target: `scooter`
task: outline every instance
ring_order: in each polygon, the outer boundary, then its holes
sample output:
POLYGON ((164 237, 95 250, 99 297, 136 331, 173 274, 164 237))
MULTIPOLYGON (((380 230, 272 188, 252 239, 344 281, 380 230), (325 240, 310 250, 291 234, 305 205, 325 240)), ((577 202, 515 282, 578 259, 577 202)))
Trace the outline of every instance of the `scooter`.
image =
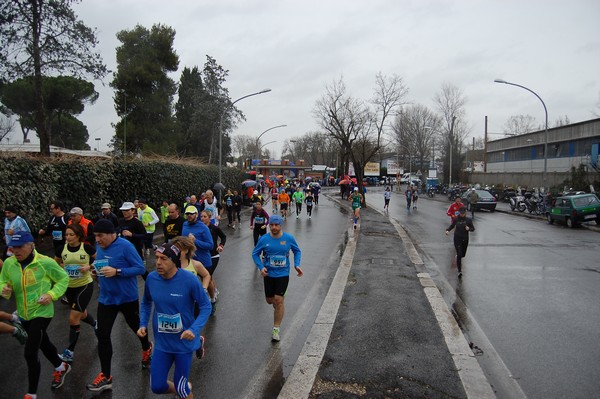
POLYGON ((429 186, 427 189, 427 193, 428 197, 433 198, 435 195, 435 190, 433 186, 429 186))
POLYGON ((525 203, 525 197, 522 195, 518 194, 513 197, 510 197, 510 206, 512 211, 516 211, 517 210, 520 212, 524 212, 527 208, 527 207, 525 203))

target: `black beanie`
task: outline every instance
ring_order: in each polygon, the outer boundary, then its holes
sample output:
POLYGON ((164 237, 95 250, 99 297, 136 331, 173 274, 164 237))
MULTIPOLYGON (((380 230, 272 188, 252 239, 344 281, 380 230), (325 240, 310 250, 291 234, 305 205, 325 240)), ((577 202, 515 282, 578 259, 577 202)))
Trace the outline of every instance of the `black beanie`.
POLYGON ((176 266, 177 268, 181 268, 180 254, 181 252, 179 248, 177 246, 166 243, 157 248, 156 251, 166 256, 171 259, 176 266))
POLYGON ((94 225, 93 229, 94 233, 99 233, 112 234, 116 233, 115 228, 112 222, 106 219, 101 219, 94 225))

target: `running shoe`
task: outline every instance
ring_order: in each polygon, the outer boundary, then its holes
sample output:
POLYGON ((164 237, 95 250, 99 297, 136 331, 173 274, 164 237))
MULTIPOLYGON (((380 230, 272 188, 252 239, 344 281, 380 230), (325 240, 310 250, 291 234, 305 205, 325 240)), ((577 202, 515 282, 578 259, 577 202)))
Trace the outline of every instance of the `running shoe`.
POLYGON ((92 383, 87 385, 87 389, 91 391, 102 391, 106 389, 112 389, 112 383, 113 379, 111 375, 109 378, 106 378, 104 374, 101 371, 92 383))
POLYGON ((25 394, 23 399, 33 399, 33 396, 29 394, 25 394))
POLYGON ((204 357, 205 353, 205 342, 206 340, 204 336, 200 336, 200 347, 197 351, 196 349, 196 356, 198 359, 202 359, 204 357))
POLYGON ((20 322, 8 322, 15 327, 15 331, 12 335, 18 340, 21 345, 23 345, 26 343, 28 336, 27 332, 25 330, 20 322))
POLYGON ((57 389, 61 387, 64 383, 65 376, 71 371, 71 366, 67 363, 63 362, 63 366, 66 368, 62 371, 57 371, 55 370, 53 374, 53 380, 51 386, 52 389, 57 389))
POLYGON ((215 288, 215 292, 214 296, 215 302, 218 300, 219 290, 215 288))
POLYGON ((152 358, 152 354, 153 346, 151 341, 150 343, 150 347, 146 350, 142 350, 142 361, 141 361, 143 370, 144 369, 146 369, 150 368, 152 358))
POLYGON ((62 354, 60 354, 58 355, 60 359, 64 362, 68 363, 72 363, 73 359, 73 351, 68 350, 70 349, 65 349, 62 354))
POLYGON ((280 328, 276 327, 274 327, 272 331, 272 341, 275 342, 279 342, 280 340, 280 328))

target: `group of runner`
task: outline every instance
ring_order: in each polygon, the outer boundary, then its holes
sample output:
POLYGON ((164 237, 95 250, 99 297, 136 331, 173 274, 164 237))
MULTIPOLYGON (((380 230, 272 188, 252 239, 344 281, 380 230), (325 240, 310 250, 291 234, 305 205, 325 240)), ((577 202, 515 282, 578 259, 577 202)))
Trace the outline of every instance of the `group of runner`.
POLYGON ((272 212, 275 213, 279 210, 283 219, 286 221, 289 209, 293 205, 295 209, 296 219, 301 217, 303 204, 306 204, 306 211, 309 219, 312 218, 312 211, 314 206, 318 204, 321 186, 315 183, 309 183, 304 187, 292 185, 283 185, 275 184, 270 190, 272 206, 272 212))
MULTIPOLYGON (((169 235, 165 234, 165 245, 146 247, 146 255, 151 248, 156 257, 156 270, 147 273, 141 243, 148 241, 147 228, 154 219, 153 210, 146 219, 133 202, 126 202, 119 208, 124 216, 115 222, 109 213, 95 222, 76 223, 72 215, 79 214, 83 219, 83 211, 65 213, 57 200, 49 207, 52 215, 46 229, 39 233, 53 236, 54 260, 37 252, 31 231, 11 231, 9 252, 0 274, 0 290, 5 299, 15 295, 17 310, 12 314, 0 311, 0 333, 12 334, 24 345, 29 379, 26 399, 36 398, 40 372, 39 349, 55 368, 51 385, 53 389, 60 388, 71 369, 81 330, 81 322, 88 324, 97 337, 100 372, 86 388, 92 391, 112 389, 113 379, 111 372, 112 351, 111 332, 118 313, 122 313, 128 326, 139 338, 142 352, 141 366, 151 370, 151 390, 156 393, 174 393, 183 398, 193 398, 188 378, 193 354, 200 358, 204 355, 205 339, 199 334, 214 310, 218 291, 212 277, 227 237, 217 225, 224 208, 210 194, 200 203, 190 197, 184 209, 185 219, 180 216, 177 204, 164 203, 160 213, 166 225, 170 223, 169 235), (63 297, 70 307, 68 346, 60 353, 51 341, 46 330, 54 315, 53 302, 63 297), (94 279, 99 287, 97 320, 87 311, 94 289, 94 279), (140 307, 137 287, 137 275, 145 279, 144 293, 140 307), (152 316, 154 344, 149 340, 148 328, 152 316), (175 363, 174 381, 168 380, 168 373, 175 363)), ((299 277, 303 275, 300 266, 301 252, 293 236, 282 231, 282 217, 267 215, 269 234, 263 233, 264 241, 257 240, 252 256, 265 282, 265 298, 274 310, 274 322, 271 339, 279 342, 280 323, 283 317, 283 296, 287 288, 290 265, 289 252, 294 253, 294 266, 299 277)), ((228 205, 224 196, 223 204, 226 210, 228 205)))

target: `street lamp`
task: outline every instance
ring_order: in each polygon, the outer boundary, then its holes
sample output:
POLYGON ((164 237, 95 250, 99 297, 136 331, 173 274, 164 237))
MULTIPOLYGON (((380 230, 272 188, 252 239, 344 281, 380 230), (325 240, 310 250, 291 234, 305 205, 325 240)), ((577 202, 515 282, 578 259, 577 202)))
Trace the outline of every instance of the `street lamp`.
POLYGON ((502 79, 495 79, 494 82, 499 83, 516 86, 526 90, 535 95, 541 102, 543 106, 545 114, 545 128, 544 151, 544 159, 543 182, 543 186, 546 187, 547 179, 547 164, 548 142, 548 114, 546 106, 544 102, 540 96, 532 90, 524 86, 514 83, 509 82, 502 79))
POLYGON ((243 96, 237 99, 227 106, 223 111, 220 118, 219 131, 219 162, 218 167, 219 183, 223 184, 222 183, 222 140, 223 132, 222 127, 223 119, 229 108, 231 108, 238 102, 246 98, 257 95, 266 93, 271 91, 271 89, 263 89, 263 90, 243 96))
POLYGON ((96 147, 96 151, 99 151, 99 145, 101 138, 97 137, 98 138, 95 138, 96 143, 97 141, 96 147))
POLYGON ((259 142, 261 137, 266 133, 271 130, 278 128, 287 127, 286 123, 281 125, 278 125, 270 128, 264 131, 257 137, 256 141, 257 155, 256 153, 257 159, 260 157, 260 150, 262 147, 262 145, 259 149, 259 142))

